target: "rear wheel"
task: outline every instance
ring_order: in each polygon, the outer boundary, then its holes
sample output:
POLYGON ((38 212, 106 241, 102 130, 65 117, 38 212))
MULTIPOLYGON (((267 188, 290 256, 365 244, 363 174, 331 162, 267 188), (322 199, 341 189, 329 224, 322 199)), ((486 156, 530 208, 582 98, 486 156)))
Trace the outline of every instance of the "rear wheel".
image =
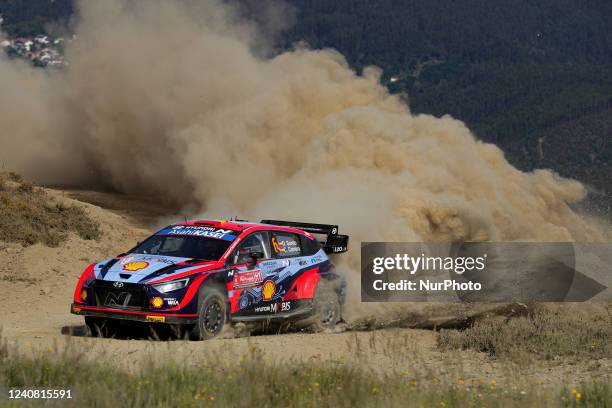
POLYGON ((337 293, 330 282, 320 280, 315 291, 315 295, 313 301, 313 313, 315 321, 312 325, 312 329, 316 331, 322 331, 328 329, 333 330, 338 322, 341 320, 341 306, 339 297, 337 293))
POLYGON ((190 332, 190 337, 196 340, 207 340, 218 336, 222 331, 226 322, 227 308, 227 302, 226 297, 222 291, 216 287, 212 286, 205 286, 200 293, 199 299, 198 321, 190 332))

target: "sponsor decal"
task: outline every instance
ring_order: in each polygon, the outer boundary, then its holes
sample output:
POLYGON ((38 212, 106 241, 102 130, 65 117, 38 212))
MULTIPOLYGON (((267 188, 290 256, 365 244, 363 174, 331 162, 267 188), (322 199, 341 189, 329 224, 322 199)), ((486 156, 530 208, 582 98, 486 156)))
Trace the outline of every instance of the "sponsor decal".
POLYGON ((289 237, 285 238, 280 238, 276 236, 272 236, 272 245, 275 252, 279 254, 294 254, 300 252, 300 246, 297 240, 289 237))
POLYGON ((284 241, 279 241, 274 235, 272 238, 272 242, 273 248, 276 253, 283 253, 286 251, 284 243, 284 241))
POLYGON ((158 235, 186 235, 193 236, 208 237, 232 241, 236 238, 237 231, 227 229, 199 226, 174 226, 162 230, 158 232, 158 235))
POLYGON ((149 263, 145 261, 136 261, 134 262, 130 262, 123 265, 123 270, 131 272, 134 272, 143 269, 147 268, 149 265, 149 263))
POLYGON ((241 288, 248 287, 257 286, 262 283, 263 278, 261 270, 252 270, 250 271, 240 272, 235 274, 233 278, 234 288, 241 288))
POLYGON ((274 281, 270 280, 266 280, 262 287, 262 296, 263 300, 268 301, 272 299, 276 292, 276 285, 274 281))
POLYGON ((75 307, 74 307, 72 311, 74 312, 72 313, 79 314, 81 312, 81 308, 75 307))
POLYGON ((128 293, 126 292, 122 292, 117 294, 113 293, 108 293, 108 294, 105 300, 105 305, 110 306, 122 306, 127 305, 131 297, 132 296, 128 293))
POLYGON ((280 311, 283 312, 290 311, 291 309, 291 303, 292 302, 289 301, 285 302, 278 302, 262 306, 255 307, 254 311, 257 313, 265 313, 263 312, 272 313, 276 313, 280 311))
POLYGON ((274 260, 261 262, 258 266, 264 273, 264 275, 268 275, 271 273, 275 273, 284 268, 290 265, 290 259, 276 259, 274 260))
POLYGON ((146 318, 147 321, 154 322, 164 323, 165 321, 165 317, 163 316, 151 316, 147 315, 146 318))
POLYGON ((319 255, 316 255, 311 258, 311 264, 315 264, 318 263, 323 262, 323 257, 319 255))
POLYGON ((121 258, 120 264, 123 265, 129 262, 135 258, 135 256, 131 255, 123 258, 121 258))
POLYGON ((160 308, 163 306, 164 302, 162 298, 160 297, 155 297, 150 300, 150 304, 155 308, 160 308))
POLYGON ((172 265, 175 264, 175 261, 166 258, 158 257, 143 257, 142 259, 149 262, 154 263, 163 263, 168 265, 172 265))
POLYGON ((119 281, 115 282, 114 281, 113 286, 116 288, 120 288, 124 286, 123 282, 117 282, 119 281))
POLYGON ((175 298, 164 298, 165 302, 170 306, 178 306, 179 304, 178 300, 175 298))
POLYGON ((300 247, 297 241, 293 240, 286 240, 285 243, 286 251, 291 254, 300 252, 300 247))

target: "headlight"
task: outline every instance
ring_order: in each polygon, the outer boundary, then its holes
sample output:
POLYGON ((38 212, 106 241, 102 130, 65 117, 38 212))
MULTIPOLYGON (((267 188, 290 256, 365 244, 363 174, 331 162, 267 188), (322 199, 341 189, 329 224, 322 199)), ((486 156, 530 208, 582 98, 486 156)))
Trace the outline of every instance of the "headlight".
POLYGON ((162 293, 165 293, 177 290, 186 287, 189 281, 189 278, 185 278, 187 279, 183 279, 155 285, 152 285, 156 290, 162 293))

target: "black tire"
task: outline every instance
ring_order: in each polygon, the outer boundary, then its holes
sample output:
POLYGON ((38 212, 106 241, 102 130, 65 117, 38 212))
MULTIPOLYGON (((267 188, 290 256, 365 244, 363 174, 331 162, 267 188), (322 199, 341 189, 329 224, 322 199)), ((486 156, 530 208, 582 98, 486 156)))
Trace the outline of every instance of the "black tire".
POLYGON ((314 322, 311 326, 312 330, 316 331, 333 330, 338 322, 340 322, 342 318, 341 314, 342 310, 339 297, 337 293, 334 289, 331 282, 320 280, 316 288, 313 303, 313 314, 314 322))
POLYGON ((227 309, 227 299, 224 293, 218 288, 214 286, 204 286, 200 292, 198 306, 198 322, 190 329, 190 337, 195 340, 207 340, 217 337, 222 331, 226 323, 227 309))
POLYGON ((85 318, 85 322, 90 331, 92 337, 102 337, 107 338, 112 337, 116 334, 117 328, 117 324, 113 320, 104 318, 87 316, 85 318))

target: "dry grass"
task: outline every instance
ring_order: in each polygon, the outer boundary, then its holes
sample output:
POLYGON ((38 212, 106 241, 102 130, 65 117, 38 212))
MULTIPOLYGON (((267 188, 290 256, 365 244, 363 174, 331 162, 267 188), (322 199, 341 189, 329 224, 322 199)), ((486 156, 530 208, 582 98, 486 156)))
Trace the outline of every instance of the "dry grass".
POLYGON ((477 321, 472 327, 462 331, 452 330, 443 330, 438 335, 438 347, 442 350, 469 349, 487 353, 492 356, 511 359, 518 363, 540 359, 551 360, 572 358, 589 359, 612 358, 612 322, 609 315, 592 316, 587 322, 582 318, 560 311, 553 312, 542 308, 536 308, 530 316, 507 319, 499 318, 477 321))
MULTIPOLYGON (((104 358, 87 358, 89 350, 78 350, 74 345, 29 355, 20 354, 10 350, 0 337, 0 390, 14 388, 71 388, 76 398, 72 403, 61 402, 62 406, 82 406, 113 407, 117 405, 135 407, 245 406, 274 407, 278 406, 297 407, 319 406, 324 407, 382 406, 397 407, 413 406, 434 407, 543 407, 578 406, 609 407, 612 400, 612 388, 607 383, 589 382, 576 387, 545 388, 521 384, 502 386, 492 381, 461 381, 453 383, 443 383, 439 381, 417 381, 399 373, 380 375, 356 366, 337 364, 308 363, 273 359, 253 347, 246 356, 238 356, 230 362, 214 356, 196 365, 178 361, 151 360, 126 371, 105 363, 104 358)), ((38 404, 15 400, 14 406, 32 406, 38 404)))
POLYGON ((24 245, 30 245, 40 243, 50 246, 56 246, 64 240, 69 232, 74 232, 84 239, 98 239, 100 235, 99 225, 91 219, 87 215, 79 206, 69 206, 56 202, 42 189, 37 187, 30 183, 22 181, 19 175, 12 173, 0 173, 0 241, 11 242, 18 242, 24 245))

